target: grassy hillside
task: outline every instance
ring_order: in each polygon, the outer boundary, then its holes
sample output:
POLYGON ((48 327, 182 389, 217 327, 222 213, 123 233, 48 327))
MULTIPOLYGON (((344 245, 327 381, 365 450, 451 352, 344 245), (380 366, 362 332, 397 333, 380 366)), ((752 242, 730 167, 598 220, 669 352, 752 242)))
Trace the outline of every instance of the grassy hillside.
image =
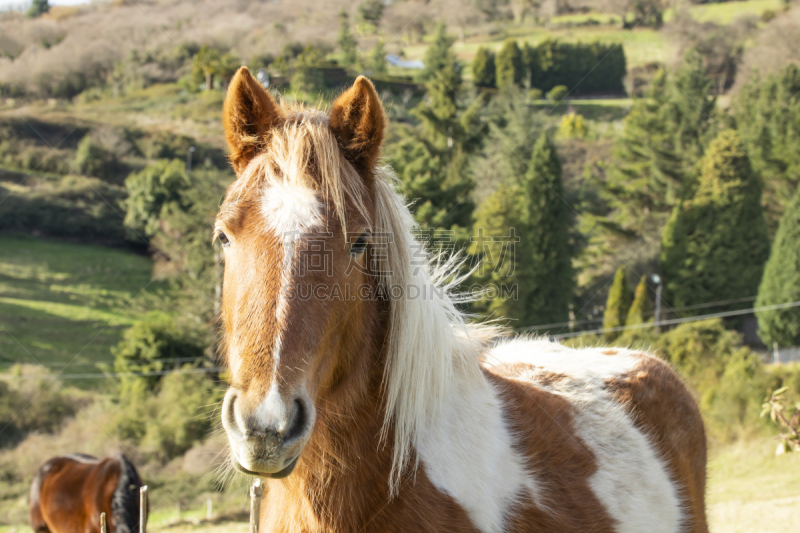
POLYGON ((152 261, 148 258, 120 249, 37 239, 29 236, 0 235, 0 368, 8 368, 11 361, 42 362, 51 363, 51 371, 61 370, 63 363, 73 362, 68 373, 92 372, 94 363, 111 361, 110 347, 117 343, 123 330, 152 309, 162 309, 169 289, 165 283, 152 281, 152 261))

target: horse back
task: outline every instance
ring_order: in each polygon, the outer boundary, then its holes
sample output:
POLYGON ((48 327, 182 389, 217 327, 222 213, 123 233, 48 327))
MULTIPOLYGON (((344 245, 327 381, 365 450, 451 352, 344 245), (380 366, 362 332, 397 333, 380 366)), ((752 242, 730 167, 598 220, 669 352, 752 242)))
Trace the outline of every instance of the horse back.
POLYGON ((510 531, 645 531, 650 530, 707 532, 704 506, 706 445, 702 419, 693 397, 667 364, 647 354, 614 348, 572 349, 544 341, 516 340, 496 348, 486 356, 485 374, 505 406, 505 417, 516 442, 516 448, 527 460, 528 470, 539 482, 538 504, 520 505, 509 521, 510 531))
POLYGON ((84 533, 88 531, 99 531, 100 523, 100 514, 104 512, 109 520, 109 530, 114 531, 112 516, 112 502, 121 472, 120 462, 115 458, 108 458, 100 460, 84 455, 54 457, 47 461, 36 474, 31 490, 31 508, 30 513, 31 525, 35 532, 66 533, 84 533))

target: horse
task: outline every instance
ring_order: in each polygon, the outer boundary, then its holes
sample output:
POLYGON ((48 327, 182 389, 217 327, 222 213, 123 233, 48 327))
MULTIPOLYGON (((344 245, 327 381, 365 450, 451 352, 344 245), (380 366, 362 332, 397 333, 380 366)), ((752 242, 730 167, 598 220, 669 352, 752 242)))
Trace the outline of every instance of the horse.
POLYGON ((362 75, 336 98, 328 112, 274 99, 243 66, 233 77, 225 97, 222 116, 230 162, 236 174, 221 203, 212 236, 222 245, 224 268, 220 313, 221 355, 230 378, 220 413, 228 440, 231 468, 266 481, 259 531, 302 532, 707 532, 705 507, 706 445, 704 425, 694 398, 668 364, 642 351, 609 347, 572 349, 543 338, 514 337, 492 322, 474 322, 459 308, 457 262, 427 251, 415 236, 415 223, 391 170, 380 158, 386 122, 382 103, 372 83, 362 75))
POLYGON ((77 533, 100 532, 100 515, 105 512, 107 519, 107 532, 112 533, 139 533, 139 490, 143 483, 132 461, 121 453, 101 460, 86 454, 71 454, 51 458, 36 471, 30 490, 30 524, 34 533, 77 533))

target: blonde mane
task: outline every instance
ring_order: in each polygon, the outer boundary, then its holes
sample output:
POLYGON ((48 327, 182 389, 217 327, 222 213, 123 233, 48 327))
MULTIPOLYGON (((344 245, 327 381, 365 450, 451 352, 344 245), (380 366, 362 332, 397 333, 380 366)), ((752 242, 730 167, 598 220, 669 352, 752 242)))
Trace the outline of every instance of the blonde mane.
MULTIPOLYGON (((389 237, 386 244, 388 252, 379 262, 379 284, 390 303, 390 328, 386 349, 387 362, 383 382, 386 411, 381 437, 385 440, 390 429, 394 429, 393 460, 389 483, 391 494, 397 495, 401 475, 413 457, 416 435, 434 421, 444 399, 450 395, 458 369, 460 374, 474 375, 480 373, 479 358, 491 339, 498 335, 499 327, 469 323, 464 313, 457 308, 451 291, 461 280, 456 274, 462 264, 456 259, 444 260, 424 249, 414 236, 416 225, 404 199, 398 191, 398 181, 389 166, 375 167, 373 233, 376 239, 389 237), (408 298, 410 286, 418 289, 419 297, 408 298)), ((283 124, 273 131, 264 151, 251 162, 229 193, 229 198, 238 198, 247 189, 279 182, 303 185, 314 188, 331 204, 345 231, 347 206, 351 206, 369 221, 371 217, 363 201, 367 191, 363 179, 342 154, 328 126, 328 116, 321 111, 293 109, 283 124)))

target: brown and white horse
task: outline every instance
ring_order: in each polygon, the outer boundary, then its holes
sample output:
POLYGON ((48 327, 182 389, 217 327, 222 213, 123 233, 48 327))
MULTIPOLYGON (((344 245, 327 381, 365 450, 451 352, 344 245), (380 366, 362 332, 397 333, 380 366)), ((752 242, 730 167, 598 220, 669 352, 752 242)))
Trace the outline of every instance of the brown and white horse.
POLYGON ((100 459, 85 454, 72 454, 51 458, 38 469, 31 486, 30 495, 30 526, 35 533, 100 533, 100 513, 106 513, 108 532, 113 533, 137 533, 139 529, 139 492, 142 482, 134 466, 126 456, 121 454, 100 459))
POLYGON ((231 185, 216 221, 216 236, 223 244, 225 265, 222 312, 225 335, 224 353, 232 377, 221 414, 236 470, 270 479, 260 524, 265 531, 305 532, 408 531, 650 532, 707 531, 704 506, 706 445, 702 420, 692 397, 668 365, 646 354, 622 349, 571 349, 543 340, 519 338, 497 342, 497 329, 468 322, 447 293, 448 269, 428 260, 415 240, 412 216, 394 187, 392 172, 378 161, 385 125, 383 108, 372 84, 362 76, 334 102, 330 113, 299 107, 281 108, 242 67, 230 84, 224 107, 224 127, 237 180, 231 185))

